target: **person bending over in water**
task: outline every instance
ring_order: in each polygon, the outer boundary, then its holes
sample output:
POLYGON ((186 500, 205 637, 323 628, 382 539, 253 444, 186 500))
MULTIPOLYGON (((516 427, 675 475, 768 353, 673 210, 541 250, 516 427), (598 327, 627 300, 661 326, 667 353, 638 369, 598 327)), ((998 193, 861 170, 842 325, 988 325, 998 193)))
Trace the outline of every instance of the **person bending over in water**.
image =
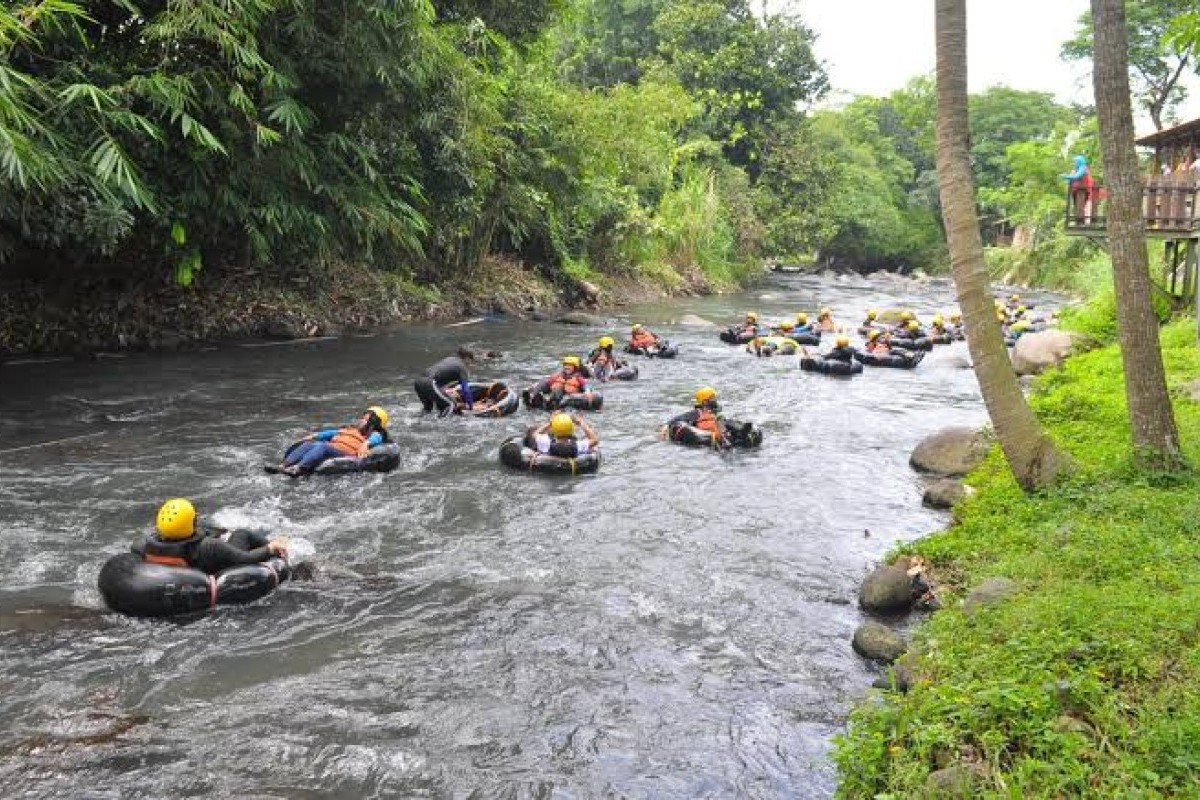
POLYGON ((294 477, 309 474, 324 461, 332 458, 365 456, 370 448, 391 441, 386 427, 389 417, 388 412, 379 406, 372 406, 366 410, 355 424, 323 430, 309 435, 286 455, 278 471, 294 477))
POLYGON ((168 566, 195 568, 209 574, 215 574, 231 567, 262 562, 276 556, 287 557, 288 542, 286 538, 269 539, 266 534, 250 531, 229 532, 200 522, 193 504, 183 497, 166 500, 157 513, 155 531, 146 535, 145 539, 134 548, 146 562, 168 566))
POLYGON ((424 376, 415 382, 414 389, 422 403, 424 412, 428 413, 436 408, 442 417, 454 411, 457 402, 461 402, 469 411, 473 405, 467 363, 475 360, 475 353, 464 347, 459 347, 455 355, 444 358, 425 370, 424 376), (456 396, 451 396, 447 391, 447 387, 457 386, 456 396))
POLYGON ((581 417, 563 412, 555 412, 547 422, 533 428, 528 433, 538 454, 551 455, 562 458, 573 458, 595 452, 600 444, 598 435, 581 417), (577 438, 576 433, 577 425, 585 438, 577 438))

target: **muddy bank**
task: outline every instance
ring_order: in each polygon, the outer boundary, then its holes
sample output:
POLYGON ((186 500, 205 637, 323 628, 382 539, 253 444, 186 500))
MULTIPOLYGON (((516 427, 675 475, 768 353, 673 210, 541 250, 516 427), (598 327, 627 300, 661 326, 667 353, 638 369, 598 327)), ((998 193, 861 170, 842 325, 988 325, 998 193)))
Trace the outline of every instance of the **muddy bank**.
POLYGON ((439 286, 419 285, 400 276, 362 267, 344 266, 287 277, 252 270, 203 273, 192 286, 132 284, 102 277, 86 278, 68 287, 51 282, 9 281, 0 285, 0 358, 36 355, 87 355, 102 352, 189 348, 209 343, 264 338, 289 339, 363 332, 418 319, 456 319, 490 313, 526 317, 553 316, 569 308, 592 310, 674 294, 704 294, 712 290, 702 279, 685 279, 669 288, 635 276, 609 277, 598 283, 562 278, 556 284, 514 262, 492 259, 471 273, 439 286))

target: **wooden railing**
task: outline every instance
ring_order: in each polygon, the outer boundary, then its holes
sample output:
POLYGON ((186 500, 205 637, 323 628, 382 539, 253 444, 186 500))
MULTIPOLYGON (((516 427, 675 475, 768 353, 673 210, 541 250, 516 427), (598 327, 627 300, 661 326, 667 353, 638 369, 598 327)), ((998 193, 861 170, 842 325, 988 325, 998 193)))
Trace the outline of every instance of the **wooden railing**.
MULTIPOLYGON (((1200 230, 1200 176, 1185 173, 1177 175, 1156 176, 1147 180, 1143 186, 1143 212, 1148 233, 1192 233, 1200 230)), ((1103 185, 1097 184, 1088 192, 1067 192, 1066 228, 1068 232, 1089 233, 1104 230, 1107 225, 1107 209, 1108 193, 1103 185)))

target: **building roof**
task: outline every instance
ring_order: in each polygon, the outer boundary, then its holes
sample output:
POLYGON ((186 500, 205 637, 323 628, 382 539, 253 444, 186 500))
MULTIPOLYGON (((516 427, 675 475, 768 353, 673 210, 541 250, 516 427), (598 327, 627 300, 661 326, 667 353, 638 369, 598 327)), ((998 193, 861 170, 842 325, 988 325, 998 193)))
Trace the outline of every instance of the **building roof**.
POLYGON ((1166 146, 1174 146, 1185 145, 1195 142, 1200 143, 1200 119, 1196 119, 1143 137, 1135 140, 1137 145, 1159 148, 1166 146))

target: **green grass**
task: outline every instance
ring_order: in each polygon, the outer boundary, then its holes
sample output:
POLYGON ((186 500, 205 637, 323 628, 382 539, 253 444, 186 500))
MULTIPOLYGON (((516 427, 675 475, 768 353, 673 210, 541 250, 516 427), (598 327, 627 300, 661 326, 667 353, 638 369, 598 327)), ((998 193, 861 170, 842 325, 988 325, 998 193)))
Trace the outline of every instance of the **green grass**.
MULTIPOLYGON (((956 510, 956 524, 907 548, 929 558, 941 583, 944 608, 920 627, 915 637, 917 681, 907 695, 889 692, 861 704, 836 747, 843 797, 921 797, 928 773, 950 762, 974 763, 984 770, 978 797, 1200 797, 1200 474, 1144 474, 1131 465, 1129 431, 1118 350, 1111 346, 1081 354, 1040 379, 1030 403, 1059 443, 1076 458, 1080 470, 1061 486, 1033 497, 1021 493, 996 449, 969 481, 980 493, 956 510), (1022 587, 1018 596, 968 618, 956 602, 973 586, 992 575, 1012 578, 1022 587)), ((1184 448, 1192 464, 1200 464, 1200 404, 1183 398, 1178 387, 1200 376, 1200 350, 1195 346, 1194 321, 1180 321, 1162 329, 1163 351, 1184 448)))

